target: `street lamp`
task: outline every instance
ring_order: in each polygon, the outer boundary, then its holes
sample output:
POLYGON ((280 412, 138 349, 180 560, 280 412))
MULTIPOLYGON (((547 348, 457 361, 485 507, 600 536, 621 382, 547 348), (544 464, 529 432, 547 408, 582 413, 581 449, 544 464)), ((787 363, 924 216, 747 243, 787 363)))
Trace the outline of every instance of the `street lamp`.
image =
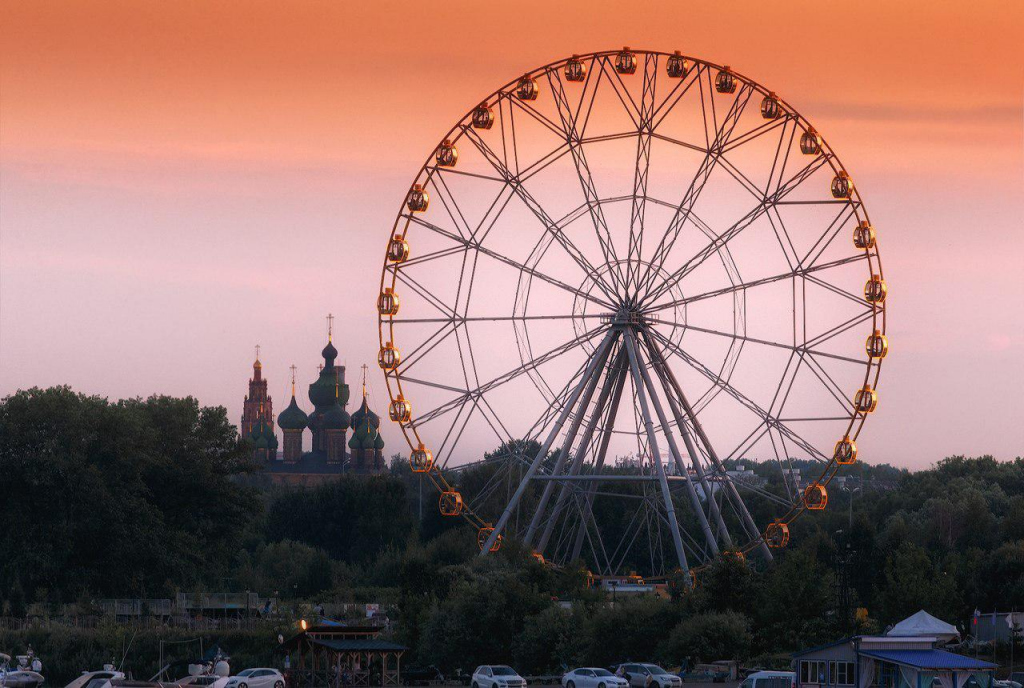
POLYGON ((860 487, 852 488, 852 489, 843 487, 845 491, 849 492, 850 496, 849 505, 849 528, 852 536, 852 517, 853 497, 854 493, 861 491, 863 489, 860 487))

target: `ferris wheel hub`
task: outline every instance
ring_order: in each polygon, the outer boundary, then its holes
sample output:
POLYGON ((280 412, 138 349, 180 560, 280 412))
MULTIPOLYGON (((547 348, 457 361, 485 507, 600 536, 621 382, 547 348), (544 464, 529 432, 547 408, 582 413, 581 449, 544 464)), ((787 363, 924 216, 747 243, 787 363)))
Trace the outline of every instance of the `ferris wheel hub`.
POLYGON ((641 329, 658 323, 659 319, 656 314, 648 313, 632 308, 625 308, 613 313, 608 313, 601 316, 601 323, 619 329, 626 328, 641 329))

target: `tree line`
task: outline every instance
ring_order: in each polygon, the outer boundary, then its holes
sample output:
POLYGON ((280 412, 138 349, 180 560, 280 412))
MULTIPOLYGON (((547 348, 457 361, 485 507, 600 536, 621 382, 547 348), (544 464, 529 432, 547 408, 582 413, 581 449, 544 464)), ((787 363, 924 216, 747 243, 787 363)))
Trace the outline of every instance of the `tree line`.
MULTIPOLYGON (((248 450, 222 408, 203 407, 193 398, 158 397, 113 402, 62 387, 21 391, 0 401, 0 473, 7 488, 0 504, 0 609, 3 615, 22 615, 30 602, 57 604, 107 597, 167 597, 179 591, 235 589, 310 601, 384 602, 391 608, 395 636, 411 648, 411 661, 434 664, 447 671, 486 662, 511 661, 523 672, 546 673, 579 662, 598 664, 649 657, 668 664, 735 657, 787 664, 789 651, 858 631, 879 631, 921 608, 963 626, 973 611, 1024 606, 1024 459, 998 463, 990 457, 950 457, 921 472, 862 465, 853 470, 866 479, 860 492, 830 494, 829 510, 796 520, 791 543, 772 566, 721 559, 702 574, 693 593, 671 584, 672 599, 629 599, 610 606, 602 592, 588 588, 583 564, 558 571, 539 564, 512 540, 494 557, 476 558, 475 535, 459 519, 445 519, 436 512, 436 494, 397 457, 386 475, 343 478, 306 490, 262 486, 248 450), (872 476, 887 489, 872 489, 872 476)), ((467 492, 488 479, 487 461, 459 479, 467 492)))

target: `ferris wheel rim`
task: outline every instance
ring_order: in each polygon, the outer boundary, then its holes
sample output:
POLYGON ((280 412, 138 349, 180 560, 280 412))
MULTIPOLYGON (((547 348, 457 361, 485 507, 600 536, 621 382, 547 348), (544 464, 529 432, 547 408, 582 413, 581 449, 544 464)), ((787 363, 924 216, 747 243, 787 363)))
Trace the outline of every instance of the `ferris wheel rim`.
MULTIPOLYGON (((773 95, 795 122, 799 131, 815 130, 820 138, 821 156, 834 174, 845 173, 846 168, 825 137, 794 107, 758 82, 731 68, 697 57, 682 55, 694 69, 702 67, 708 70, 730 70, 740 82, 751 89, 751 94, 773 95)), ((487 104, 514 97, 513 91, 521 78, 541 76, 563 68, 571 59, 594 60, 616 56, 621 51, 609 50, 581 54, 557 60, 528 71, 504 84, 478 103, 487 104)), ((858 186, 852 186, 848 200, 853 217, 870 225, 870 217, 858 186)), ((378 314, 379 344, 382 348, 395 343, 394 317, 378 314)), ((863 386, 877 390, 882 360, 867 356, 863 386)), ((869 273, 884 280, 880 251, 876 243, 864 251, 869 273)), ((392 401, 403 398, 402 376, 396 371, 384 373, 389 396, 392 401)), ((389 240, 406 237, 414 220, 400 210, 389 236, 389 240)), ((870 320, 874 329, 884 335, 886 331, 886 307, 884 301, 873 305, 870 320)), ((475 106, 464 114, 442 139, 456 142, 466 134, 466 123, 472 116, 475 106)), ((867 413, 854 412, 851 417, 844 438, 856 441, 866 420, 867 413)), ((411 450, 424 445, 417 426, 402 423, 401 430, 411 450)), ((840 470, 833 456, 827 463, 816 483, 826 487, 840 470)), ((416 182, 425 185, 438 173, 436 168, 431 170, 432 153, 415 176, 416 182)), ((426 474, 440 490, 453 489, 442 474, 442 468, 435 466, 426 474)), ((805 502, 797 502, 785 517, 772 523, 788 523, 808 509, 805 502)), ((638 55, 651 55, 659 57, 671 57, 680 53, 636 49, 630 51, 638 55)), ((381 293, 388 285, 389 261, 385 255, 380 284, 381 293)), ((469 510, 462 514, 482 527, 489 524, 469 510)), ((397 272, 393 271, 390 286, 393 290, 398 284, 397 272)))

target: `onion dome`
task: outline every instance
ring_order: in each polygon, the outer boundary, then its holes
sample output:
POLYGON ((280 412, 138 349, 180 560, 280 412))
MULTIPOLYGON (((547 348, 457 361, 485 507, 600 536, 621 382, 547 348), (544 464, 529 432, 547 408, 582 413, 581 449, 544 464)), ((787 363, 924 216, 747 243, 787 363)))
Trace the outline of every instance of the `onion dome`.
POLYGON ((336 403, 325 412, 323 418, 324 428, 328 430, 347 430, 350 426, 351 419, 349 414, 343 408, 340 404, 336 403))
POLYGON ((309 386, 309 400, 319 409, 324 409, 335 404, 337 399, 337 375, 333 368, 333 363, 331 367, 326 367, 321 371, 317 380, 309 386))
POLYGON ((299 408, 293 395, 290 403, 286 409, 279 414, 278 419, 278 425, 284 430, 302 430, 306 428, 309 420, 308 415, 299 408))
POLYGON ((365 423, 362 427, 366 429, 361 439, 361 442, 363 449, 368 450, 374 449, 376 439, 378 435, 375 429, 365 423))
POLYGON ((349 448, 353 450, 358 450, 361 446, 361 442, 357 434, 353 432, 353 434, 349 440, 348 443, 349 448))
POLYGON ((334 362, 338 355, 338 351, 330 340, 321 352, 325 362, 325 369, 333 367, 334 362))
POLYGON ((363 424, 365 420, 375 429, 379 428, 380 424, 380 418, 373 411, 369 409, 365 395, 363 401, 359 409, 354 412, 351 417, 352 427, 359 429, 363 424))
POLYGON ((384 450, 384 440, 378 432, 374 441, 374 448, 377 450, 384 450))
POLYGON ((260 419, 249 438, 255 443, 257 449, 265 449, 272 448, 276 449, 277 445, 277 439, 271 427, 262 419, 260 419))

